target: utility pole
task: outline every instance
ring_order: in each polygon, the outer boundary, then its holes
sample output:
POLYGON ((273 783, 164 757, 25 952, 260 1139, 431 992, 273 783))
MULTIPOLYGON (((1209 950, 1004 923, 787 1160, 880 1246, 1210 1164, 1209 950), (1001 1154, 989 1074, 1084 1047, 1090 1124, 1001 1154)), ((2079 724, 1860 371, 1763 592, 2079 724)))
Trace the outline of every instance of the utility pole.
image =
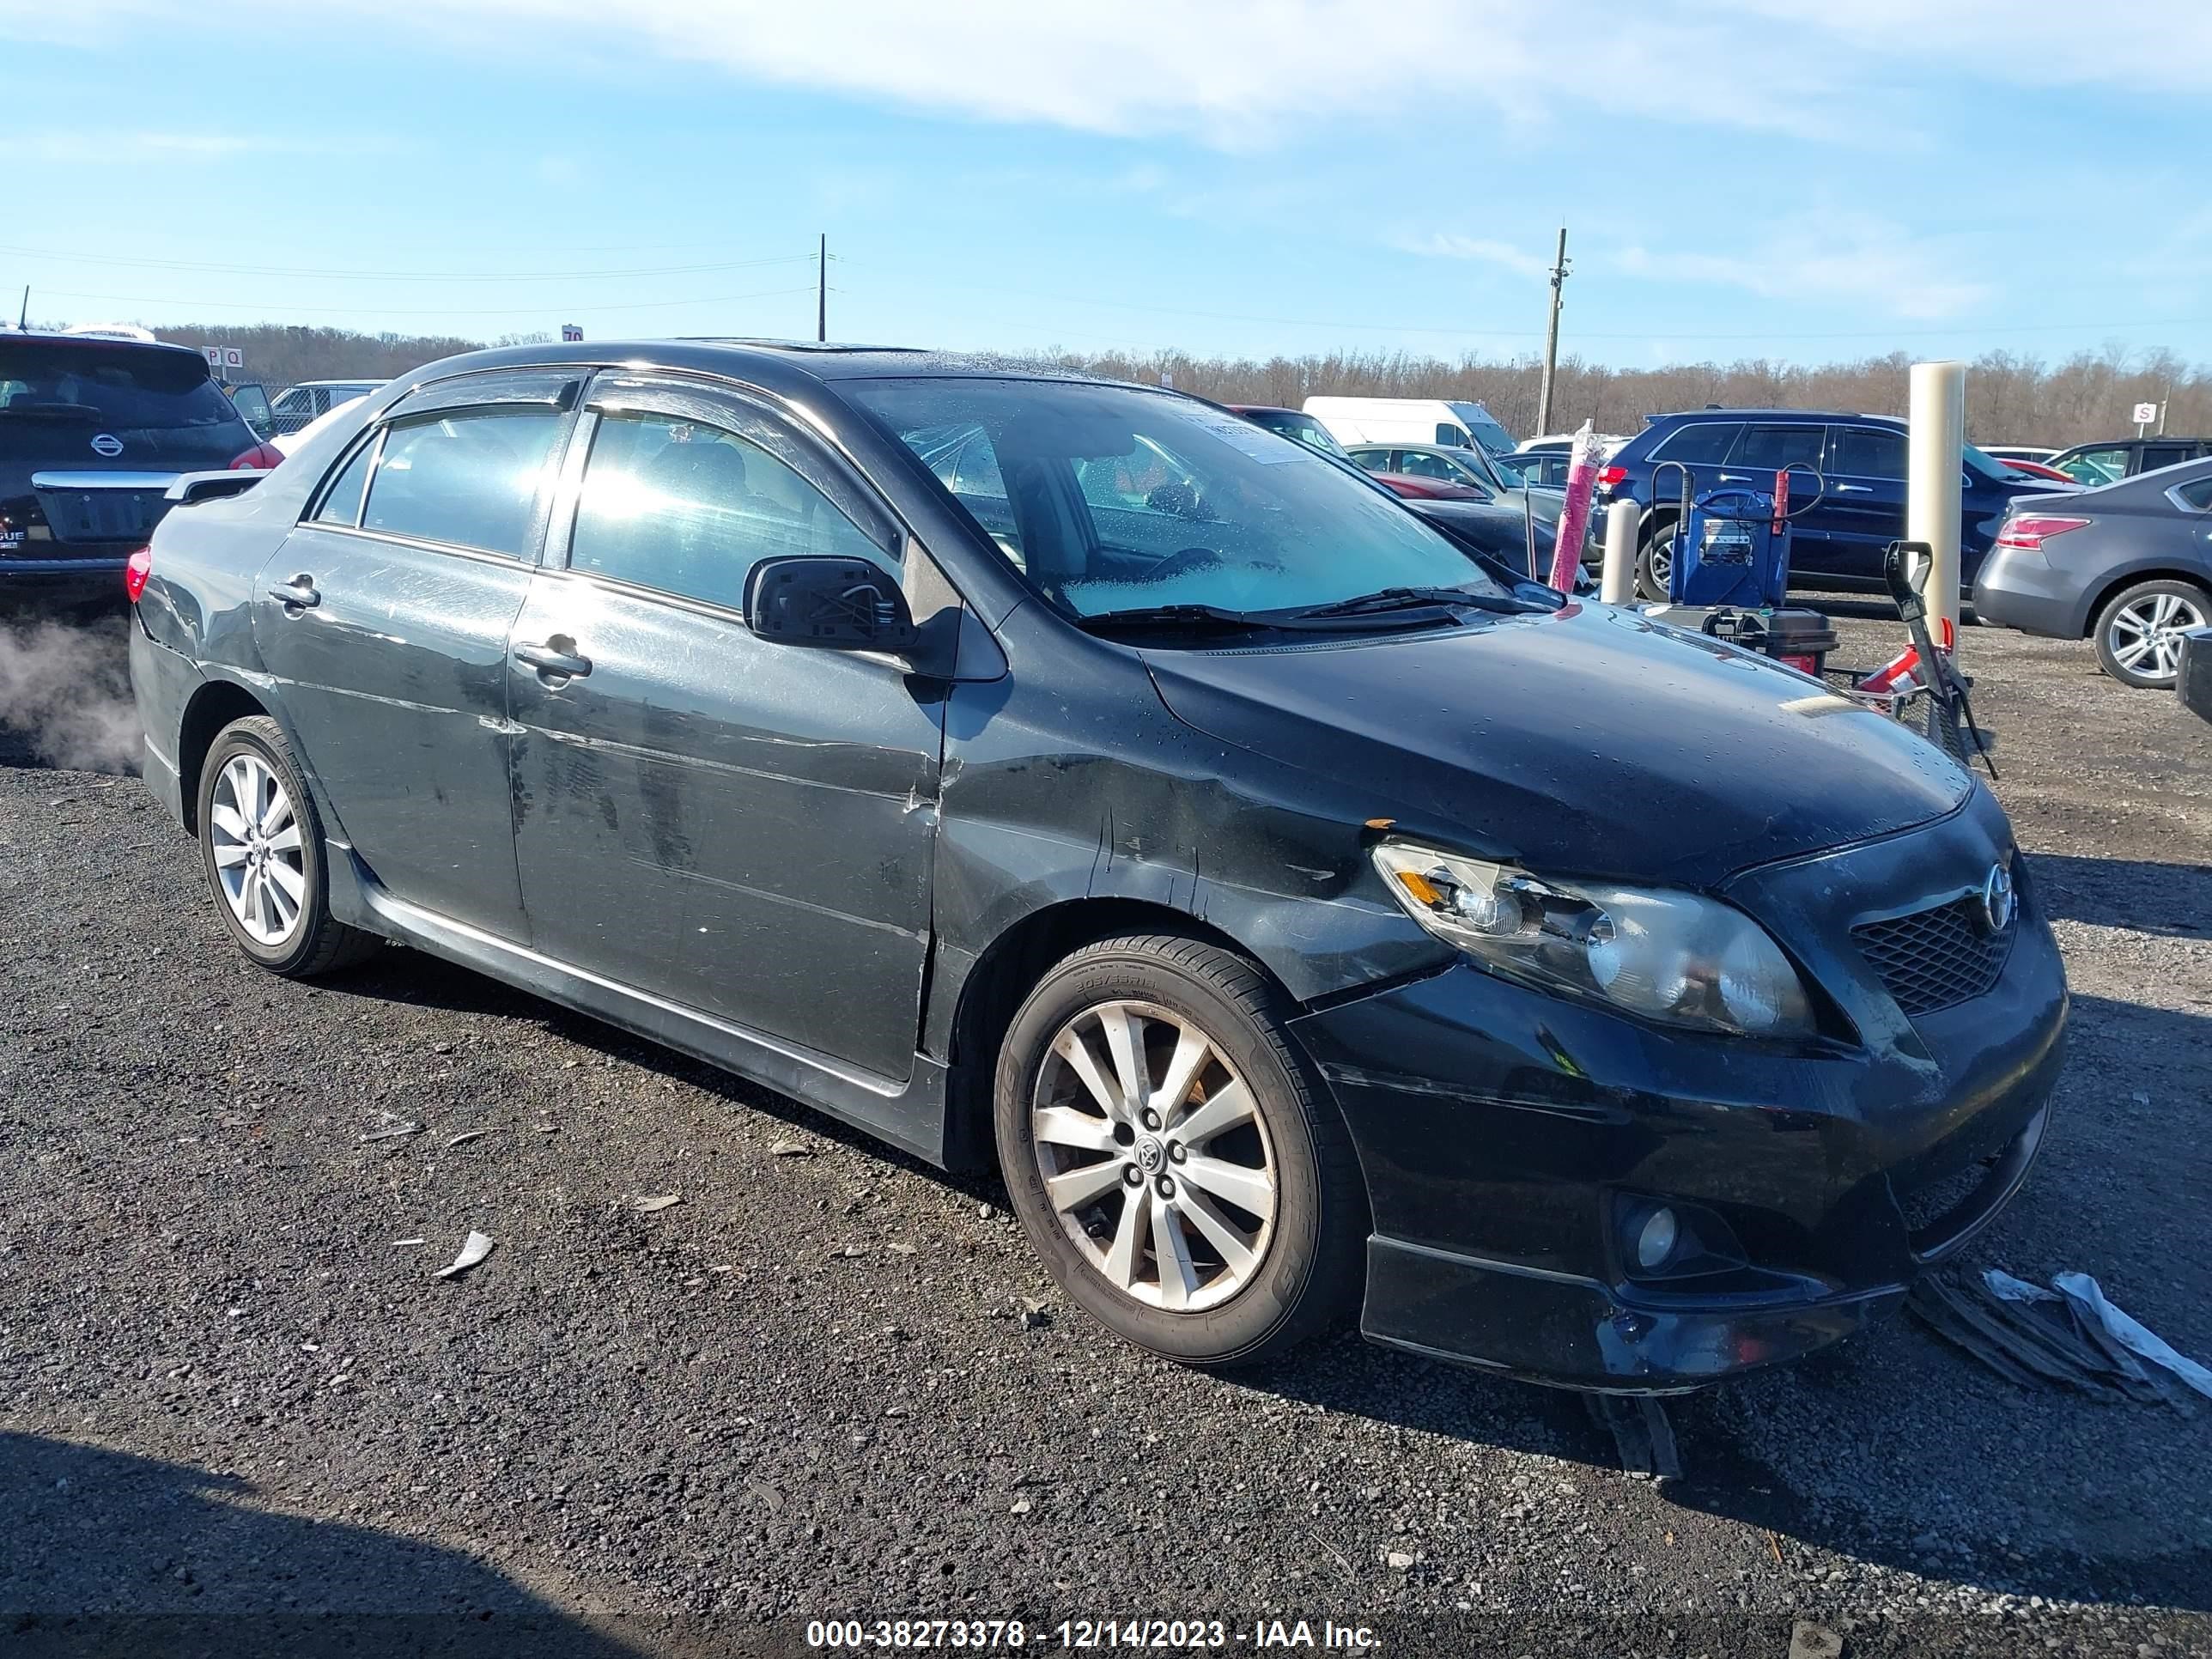
POLYGON ((817 343, 826 343, 826 232, 819 236, 817 253, 817 343))
POLYGON ((19 313, 18 330, 27 330, 27 301, 30 289, 28 283, 24 288, 21 310, 19 313))
POLYGON ((1566 251, 1567 229, 1563 226, 1559 230, 1554 265, 1549 274, 1551 297, 1544 364, 1540 386, 1538 434, 1548 434, 1552 429, 1552 410, 1557 358, 1559 327, 1563 283, 1569 271, 1566 251))

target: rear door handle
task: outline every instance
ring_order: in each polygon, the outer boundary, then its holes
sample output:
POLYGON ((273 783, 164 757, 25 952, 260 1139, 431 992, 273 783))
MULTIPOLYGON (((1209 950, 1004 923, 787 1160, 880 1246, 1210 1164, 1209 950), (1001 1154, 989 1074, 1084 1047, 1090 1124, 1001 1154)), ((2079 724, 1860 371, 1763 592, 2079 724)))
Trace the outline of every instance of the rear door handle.
POLYGON ((578 678, 590 675, 592 665, 589 659, 561 647, 570 642, 557 637, 544 644, 516 644, 511 653, 515 660, 532 667, 542 675, 578 678))
POLYGON ((1838 483, 1831 487, 1836 493, 1872 493, 1872 487, 1838 483))
POLYGON ((270 586, 267 590, 269 596, 281 602, 289 608, 310 608, 319 605, 320 596, 311 575, 303 573, 295 576, 288 584, 270 586))
POLYGON ((1749 482, 1749 475, 1735 474, 1722 471, 1718 476, 1722 482, 1749 482))

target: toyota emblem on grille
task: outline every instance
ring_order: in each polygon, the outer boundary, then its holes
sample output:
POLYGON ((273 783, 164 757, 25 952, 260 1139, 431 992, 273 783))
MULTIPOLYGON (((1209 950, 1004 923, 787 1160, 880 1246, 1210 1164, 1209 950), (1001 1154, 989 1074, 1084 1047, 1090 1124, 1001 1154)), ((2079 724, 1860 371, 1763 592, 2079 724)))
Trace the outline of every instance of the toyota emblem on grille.
POLYGON ((90 439, 90 447, 94 453, 104 458, 112 459, 121 454, 125 447, 121 441, 110 433, 100 433, 90 439))
POLYGON ((2014 919, 2015 906, 2015 894, 2012 878, 2004 863, 1992 865, 1979 894, 1983 923, 1987 933, 1992 935, 2003 933, 2014 919))

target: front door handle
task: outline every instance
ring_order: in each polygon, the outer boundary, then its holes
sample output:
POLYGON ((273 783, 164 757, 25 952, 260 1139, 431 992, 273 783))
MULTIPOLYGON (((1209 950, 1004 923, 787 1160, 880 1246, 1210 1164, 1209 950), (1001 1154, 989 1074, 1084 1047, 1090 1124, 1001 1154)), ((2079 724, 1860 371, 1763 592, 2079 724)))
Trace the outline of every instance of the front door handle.
POLYGON ((311 575, 302 573, 295 576, 289 583, 270 586, 267 591, 270 597, 281 602, 289 610, 310 608, 319 605, 320 596, 311 575))
POLYGON ((1873 487, 1842 483, 1830 486, 1836 493, 1871 493, 1873 487))
POLYGON ((548 677, 579 678, 590 675, 592 667, 590 659, 574 653, 572 642, 559 635, 543 644, 517 644, 512 648, 514 659, 548 677))
POLYGON ((1723 471, 1718 476, 1721 482, 1750 482, 1749 475, 1737 474, 1723 471))

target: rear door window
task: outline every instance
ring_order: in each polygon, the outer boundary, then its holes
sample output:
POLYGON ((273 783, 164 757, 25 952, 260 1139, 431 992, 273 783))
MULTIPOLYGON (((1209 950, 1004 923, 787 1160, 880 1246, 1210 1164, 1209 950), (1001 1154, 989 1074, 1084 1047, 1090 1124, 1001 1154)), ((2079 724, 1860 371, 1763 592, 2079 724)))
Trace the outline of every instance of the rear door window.
POLYGON ((526 559, 533 556, 556 453, 568 416, 557 410, 495 407, 458 410, 392 426, 386 433, 362 513, 362 529, 526 559))
POLYGON ((1744 428, 1741 422, 1696 422, 1681 426, 1662 439, 1651 453, 1652 461, 1669 460, 1688 465, 1717 465, 1725 461, 1744 428))
POLYGON ((746 581, 755 564, 765 558, 808 555, 861 558, 897 573, 890 556, 814 485, 781 459, 737 433, 683 416, 659 411, 621 411, 605 414, 593 437, 570 542, 568 567, 736 611, 741 609, 746 581))
POLYGON ((2191 459, 2194 453, 2193 446, 2184 444, 2154 444, 2144 447, 2141 471, 2151 471, 2178 464, 2191 459))
POLYGON ((1824 428, 1817 425, 1751 425, 1733 454, 1731 464, 1738 467, 1758 470, 1778 470, 1792 465, 1817 469, 1820 465, 1824 428))
POLYGON ((1833 429, 1828 472, 1843 476, 1901 481, 1905 476, 1906 447, 1905 434, 1887 429, 1865 427, 1839 427, 1833 429))

